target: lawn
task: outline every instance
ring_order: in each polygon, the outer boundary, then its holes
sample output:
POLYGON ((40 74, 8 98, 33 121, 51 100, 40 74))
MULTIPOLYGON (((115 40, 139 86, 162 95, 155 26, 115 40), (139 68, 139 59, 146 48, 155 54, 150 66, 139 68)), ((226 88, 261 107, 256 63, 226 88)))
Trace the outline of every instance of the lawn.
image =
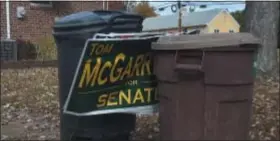
MULTIPOLYGON (((50 140, 55 139, 59 139, 59 132, 58 89, 57 68, 39 68, 31 69, 22 69, 14 70, 10 69, 6 70, 1 70, 1 139, 14 139, 29 140, 46 139, 50 140)), ((258 140, 274 140, 279 139, 279 74, 274 78, 258 77, 255 84, 254 95, 254 100, 252 122, 250 132, 251 139, 258 140)), ((137 123, 137 127, 133 136, 133 140, 137 140, 141 139, 145 140, 158 138, 159 130, 158 115, 154 115, 152 116, 138 116, 137 123)))

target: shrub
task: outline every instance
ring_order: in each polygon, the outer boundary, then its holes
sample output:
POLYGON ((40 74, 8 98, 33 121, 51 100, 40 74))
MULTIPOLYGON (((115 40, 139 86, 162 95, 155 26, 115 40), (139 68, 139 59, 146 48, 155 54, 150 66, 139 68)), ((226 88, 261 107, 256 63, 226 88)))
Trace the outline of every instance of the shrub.
POLYGON ((57 50, 54 38, 51 36, 48 36, 41 38, 36 42, 38 43, 37 50, 37 60, 57 60, 57 50))
POLYGON ((16 40, 17 46, 17 56, 18 60, 32 60, 36 59, 37 54, 36 52, 36 48, 35 44, 34 44, 30 41, 28 40, 18 39, 16 40))

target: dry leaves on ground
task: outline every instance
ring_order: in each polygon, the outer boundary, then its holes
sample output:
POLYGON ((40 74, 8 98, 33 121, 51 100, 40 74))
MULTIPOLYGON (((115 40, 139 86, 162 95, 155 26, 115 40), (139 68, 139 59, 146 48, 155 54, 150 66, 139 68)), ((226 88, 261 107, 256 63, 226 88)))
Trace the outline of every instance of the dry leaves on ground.
POLYGON ((33 69, 11 70, 1 70, 1 125, 2 131, 1 138, 26 139, 57 139, 59 132, 59 119, 58 115, 59 111, 58 106, 58 97, 57 93, 58 89, 57 80, 57 69, 53 68, 47 68, 43 69, 33 69), (19 133, 13 132, 14 128, 20 128, 24 130, 19 133), (6 132, 9 135, 5 135, 6 132))
MULTIPOLYGON (((55 139, 59 139, 59 129, 58 91, 57 68, 46 68, 42 69, 38 68, 37 69, 5 70, 1 70, 1 135, 1 139, 19 139, 24 140, 49 139, 47 140, 55 139)), ((274 140, 279 139, 279 80, 268 79, 264 79, 256 82, 255 89, 252 123, 250 134, 251 139, 258 140, 274 140)), ((137 120, 137 126, 133 135, 133 140, 152 140, 158 138, 159 134, 159 126, 157 114, 152 116, 139 116, 137 120)))

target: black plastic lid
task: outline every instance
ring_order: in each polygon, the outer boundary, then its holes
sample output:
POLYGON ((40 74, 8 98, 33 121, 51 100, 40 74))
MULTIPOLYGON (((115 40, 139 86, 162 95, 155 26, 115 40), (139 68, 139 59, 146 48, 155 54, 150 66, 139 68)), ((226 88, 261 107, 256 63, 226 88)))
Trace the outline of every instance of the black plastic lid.
POLYGON ((104 21, 101 17, 94 13, 89 11, 82 11, 84 12, 75 13, 61 18, 55 22, 54 27, 55 28, 68 28, 82 26, 86 26, 90 25, 95 24, 105 23, 107 21, 104 21))
POLYGON ((104 11, 98 10, 100 11, 85 11, 72 14, 61 18, 55 22, 54 27, 55 28, 73 28, 86 26, 104 24, 108 24, 108 21, 114 16, 123 14, 121 12, 113 11, 104 11))
POLYGON ((89 29, 92 31, 97 30, 94 32, 120 32, 120 30, 128 31, 133 32, 138 32, 142 30, 142 25, 143 17, 139 15, 126 13, 118 11, 97 10, 95 11, 85 11, 76 13, 63 17, 56 21, 53 27, 55 33, 65 32, 69 32, 85 30, 89 29))

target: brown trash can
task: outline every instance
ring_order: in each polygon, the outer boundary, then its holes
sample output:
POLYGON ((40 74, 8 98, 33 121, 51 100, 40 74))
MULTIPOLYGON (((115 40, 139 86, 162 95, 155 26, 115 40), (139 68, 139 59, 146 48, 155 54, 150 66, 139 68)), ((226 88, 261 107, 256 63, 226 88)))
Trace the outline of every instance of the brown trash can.
POLYGON ((254 52, 255 54, 259 45, 259 41, 250 34, 246 33, 234 33, 226 34, 222 33, 220 34, 184 35, 178 36, 162 37, 151 47, 154 51, 154 71, 159 81, 158 88, 160 103, 160 133, 161 140, 245 140, 249 138, 248 134, 250 123, 252 100, 254 79, 253 68, 254 52))

